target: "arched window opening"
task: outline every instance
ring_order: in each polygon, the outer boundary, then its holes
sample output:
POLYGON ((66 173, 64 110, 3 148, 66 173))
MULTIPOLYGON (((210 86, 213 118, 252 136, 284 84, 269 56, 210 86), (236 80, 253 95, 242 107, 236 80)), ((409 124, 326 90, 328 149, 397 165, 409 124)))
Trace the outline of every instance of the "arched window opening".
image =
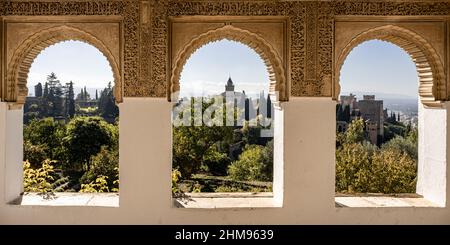
POLYGON ((248 46, 239 42, 223 39, 218 41, 206 44, 194 52, 187 61, 181 73, 178 100, 174 101, 173 116, 173 151, 172 190, 173 194, 199 192, 272 192, 274 139, 273 134, 274 125, 273 121, 274 115, 272 103, 269 94, 270 78, 266 66, 258 53, 248 46))
POLYGON ((419 151, 419 119, 420 115, 418 90, 419 82, 418 72, 414 61, 407 52, 400 47, 390 42, 377 40, 369 40, 360 44, 349 53, 340 72, 340 83, 341 91, 336 109, 336 180, 335 187, 337 195, 344 194, 379 193, 386 194, 415 193, 418 179, 419 151))
POLYGON ((90 44, 79 41, 62 41, 49 46, 40 53, 34 60, 29 71, 27 79, 28 94, 23 107, 23 149, 24 171, 24 191, 45 193, 60 192, 118 192, 119 184, 119 144, 118 140, 119 110, 115 102, 114 76, 110 63, 100 50, 90 44))

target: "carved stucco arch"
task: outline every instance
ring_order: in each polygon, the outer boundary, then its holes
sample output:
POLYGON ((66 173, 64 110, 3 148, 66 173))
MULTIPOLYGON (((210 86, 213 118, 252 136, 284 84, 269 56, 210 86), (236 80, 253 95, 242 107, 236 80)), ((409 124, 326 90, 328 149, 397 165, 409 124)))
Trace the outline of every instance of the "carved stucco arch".
POLYGON ((390 42, 402 48, 405 52, 409 54, 415 64, 419 79, 419 89, 418 91, 421 102, 426 106, 431 107, 441 107, 441 100, 446 100, 446 86, 444 68, 442 63, 435 49, 422 37, 416 33, 405 28, 393 25, 384 25, 386 26, 377 27, 361 33, 352 39, 344 48, 338 58, 336 64, 336 73, 333 94, 333 98, 336 100, 340 92, 340 71, 345 60, 350 52, 356 47, 366 41, 373 40, 380 40, 390 42))
POLYGON ((39 31, 29 37, 16 49, 8 66, 8 69, 6 81, 6 90, 5 101, 14 103, 20 105, 25 103, 25 100, 28 93, 27 84, 28 73, 34 60, 43 50, 52 45, 65 41, 71 40, 84 42, 95 47, 105 56, 108 61, 113 73, 115 89, 115 94, 116 102, 118 103, 122 102, 122 81, 120 73, 119 65, 109 49, 104 43, 93 35, 77 28, 72 27, 65 25, 63 25, 39 31))
POLYGON ((225 26, 203 33, 190 41, 175 57, 171 74, 168 99, 173 100, 172 96, 176 96, 180 89, 179 82, 181 73, 187 61, 194 52, 203 46, 209 43, 225 39, 239 42, 248 46, 254 50, 259 55, 266 65, 270 80, 269 93, 274 102, 286 101, 288 100, 287 89, 287 82, 283 65, 281 58, 271 44, 258 35, 249 31, 238 28, 231 25, 225 25, 225 26))

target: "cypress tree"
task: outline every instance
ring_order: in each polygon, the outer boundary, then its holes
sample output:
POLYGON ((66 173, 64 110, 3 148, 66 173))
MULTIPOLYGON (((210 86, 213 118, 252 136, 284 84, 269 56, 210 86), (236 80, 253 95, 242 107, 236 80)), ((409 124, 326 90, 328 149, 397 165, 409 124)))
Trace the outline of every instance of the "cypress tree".
POLYGON ((86 87, 85 85, 84 90, 84 100, 87 101, 88 99, 86 87))
POLYGON ((47 99, 49 95, 48 81, 47 83, 46 81, 44 88, 43 97, 47 99))
POLYGON ((347 105, 344 107, 343 116, 343 121, 348 122, 350 122, 350 107, 351 106, 347 105))
POLYGON ((52 72, 51 74, 47 76, 48 89, 48 93, 47 100, 51 106, 49 104, 48 112, 50 117, 51 116, 56 116, 63 115, 64 111, 63 110, 63 93, 64 95, 63 89, 60 82, 57 78, 55 74, 55 73, 52 72))
POLYGON ((69 118, 73 118, 75 114, 75 103, 74 96, 73 83, 71 80, 68 86, 68 90, 66 96, 66 114, 69 118))

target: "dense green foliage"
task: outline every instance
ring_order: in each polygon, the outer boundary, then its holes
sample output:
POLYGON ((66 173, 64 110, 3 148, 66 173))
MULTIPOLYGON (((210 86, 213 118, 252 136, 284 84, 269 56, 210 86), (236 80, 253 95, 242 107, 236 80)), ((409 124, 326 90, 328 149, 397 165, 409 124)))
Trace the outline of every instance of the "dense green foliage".
POLYGON ((118 189, 118 177, 119 157, 117 149, 109 149, 104 145, 101 149, 96 155, 91 157, 91 162, 88 170, 83 175, 80 180, 83 183, 90 183, 96 180, 98 176, 103 176, 107 177, 106 184, 109 190, 118 189))
POLYGON ((232 127, 224 127, 216 126, 212 127, 202 126, 197 126, 195 127, 174 127, 173 132, 173 167, 178 168, 182 175, 188 177, 192 174, 199 171, 203 163, 210 162, 211 159, 216 159, 221 156, 218 152, 218 148, 221 142, 232 135, 232 127))
POLYGON ((229 165, 228 172, 230 177, 235 180, 240 180, 251 181, 255 180, 260 181, 272 181, 273 157, 272 150, 273 144, 269 144, 271 145, 265 147, 258 145, 249 145, 245 147, 243 153, 239 156, 239 160, 233 162, 229 165))
POLYGON ((24 138, 25 158, 29 160, 33 167, 41 163, 41 161, 36 162, 35 158, 39 156, 32 154, 32 152, 36 152, 40 155, 47 158, 52 159, 58 159, 61 155, 62 149, 60 144, 63 132, 63 126, 54 121, 53 118, 45 118, 41 120, 33 119, 29 125, 24 126, 24 138))
POLYGON ((177 169, 172 169, 171 177, 172 181, 172 193, 179 193, 180 191, 179 187, 178 189, 178 184, 181 177, 181 172, 177 169))
POLYGON ((336 191, 340 192, 359 193, 408 193, 415 192, 415 188, 417 172, 417 132, 413 130, 405 137, 399 135, 384 144, 379 148, 365 140, 364 133, 364 121, 361 119, 356 119, 350 125, 348 129, 345 133, 339 133, 337 139, 338 146, 336 150, 336 191))
POLYGON ((90 193, 103 192, 109 192, 108 181, 107 182, 108 177, 106 176, 100 175, 93 181, 87 184, 81 184, 81 188, 79 192, 86 192, 90 193))
MULTIPOLYGON (((242 180, 255 181, 272 181, 273 160, 273 143, 270 137, 261 137, 262 126, 256 123, 262 118, 255 118, 251 119, 256 126, 250 126, 249 121, 245 121, 242 126, 238 126, 236 122, 242 112, 238 109, 234 113, 234 126, 226 125, 226 111, 225 103, 214 104, 215 100, 203 100, 201 106, 201 115, 211 113, 212 121, 211 125, 196 126, 196 119, 192 117, 187 119, 191 126, 173 126, 173 157, 172 192, 206 192, 229 191, 267 191, 267 188, 253 187, 246 183, 237 183, 242 180), (222 176, 227 180, 221 179, 214 179, 222 176)), ((195 116, 193 98, 190 106, 186 106, 175 120, 183 120, 182 116, 187 113, 195 116)))
MULTIPOLYGON (((52 173, 47 181, 50 184, 47 190, 53 188, 54 191, 78 191, 82 184, 88 184, 93 183, 92 188, 96 187, 97 179, 100 176, 105 176, 106 186, 109 190, 114 190, 118 189, 118 125, 109 124, 99 117, 75 117, 67 124, 56 124, 52 118, 47 118, 40 120, 34 120, 28 125, 24 127, 24 161, 26 161, 26 167, 24 171, 29 178, 24 180, 25 183, 32 181, 33 173, 50 172, 49 162, 51 162, 52 173)), ((38 191, 38 188, 28 188, 29 191, 38 191)))
POLYGON ((42 161, 42 168, 32 169, 30 163, 26 161, 24 163, 24 191, 29 192, 34 192, 47 193, 53 191, 53 185, 54 179, 53 175, 54 173, 54 169, 53 162, 49 160, 42 161))
MULTIPOLYGON (((173 126, 173 167, 178 169, 183 177, 188 178, 194 173, 198 172, 202 166, 205 166, 207 162, 211 163, 211 160, 217 160, 221 157, 220 149, 231 141, 233 136, 233 127, 221 126, 220 125, 224 125, 224 118, 219 115, 213 115, 212 118, 214 125, 206 126, 173 126)), ((220 107, 214 108, 214 101, 202 103, 202 115, 206 113, 207 108, 214 109, 223 114, 226 112, 220 107)), ((192 107, 188 107, 183 109, 189 113, 195 109, 192 107)), ((190 120, 191 125, 196 125, 195 119, 193 116, 190 120)), ((184 114, 180 113, 180 117, 184 114)))
POLYGON ((203 157, 203 163, 207 170, 208 171, 213 175, 219 176, 223 176, 227 174, 227 171, 230 160, 229 156, 225 153, 217 150, 217 146, 209 149, 207 153, 203 157))
POLYGON ((67 167, 77 171, 82 169, 87 170, 90 163, 91 157, 100 152, 103 145, 110 148, 117 144, 118 134, 117 128, 113 125, 109 124, 99 117, 76 117, 67 124, 65 135, 62 139, 62 145, 65 150, 67 159, 66 163, 67 167))

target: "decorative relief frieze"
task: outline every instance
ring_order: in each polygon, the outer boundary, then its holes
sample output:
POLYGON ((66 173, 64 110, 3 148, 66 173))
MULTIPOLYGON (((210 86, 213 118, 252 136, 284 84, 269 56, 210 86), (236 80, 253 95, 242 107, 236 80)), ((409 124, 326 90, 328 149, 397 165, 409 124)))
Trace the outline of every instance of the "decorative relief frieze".
POLYGON ((290 89, 290 96, 332 96, 333 86, 333 62, 334 24, 335 16, 437 16, 450 15, 450 2, 446 1, 439 2, 431 1, 404 2, 398 1, 362 1, 358 0, 326 1, 279 1, 263 0, 259 1, 249 0, 245 1, 185 0, 135 0, 115 1, 92 0, 88 1, 0 1, 0 15, 31 16, 44 16, 48 15, 59 16, 107 16, 111 15, 122 16, 124 29, 123 86, 124 96, 133 97, 165 97, 167 92, 170 88, 170 75, 168 51, 169 28, 168 17, 187 16, 288 16, 290 21, 289 66, 287 70, 290 76, 286 81, 285 87, 290 89))
POLYGON ((119 64, 110 50, 103 42, 93 35, 77 28, 71 27, 63 24, 59 26, 46 29, 33 34, 17 47, 13 55, 11 60, 8 65, 8 70, 6 78, 7 85, 5 97, 5 101, 21 104, 25 103, 25 100, 28 95, 27 81, 29 70, 34 60, 43 49, 56 43, 67 40, 73 40, 86 42, 96 47, 105 57, 108 61, 112 70, 115 82, 116 80, 115 97, 117 102, 122 102, 122 80, 120 74, 119 64))
POLYGON ((333 58, 334 29, 333 31, 334 25, 333 10, 329 4, 322 2, 318 4, 317 37, 318 35, 317 46, 317 54, 318 84, 316 94, 316 96, 331 96, 332 92, 331 80, 332 76, 333 58))
POLYGON ((419 79, 419 87, 418 91, 421 102, 426 106, 431 107, 441 107, 441 101, 446 99, 445 69, 436 51, 427 40, 413 31, 396 25, 383 25, 383 26, 372 28, 355 36, 343 49, 339 51, 336 61, 335 73, 336 71, 333 97, 336 99, 340 92, 339 80, 341 68, 348 54, 358 45, 366 41, 375 39, 390 42, 400 47, 410 55, 416 66, 419 79))
POLYGON ((242 43, 247 45, 255 50, 267 66, 267 69, 270 80, 269 92, 275 101, 287 101, 288 99, 286 85, 286 78, 283 63, 280 57, 270 43, 257 34, 235 27, 232 25, 225 25, 219 28, 214 29, 200 35, 192 40, 176 55, 171 71, 170 91, 169 99, 178 92, 180 88, 179 79, 184 66, 190 55, 206 44, 223 39, 224 38, 242 43))
POLYGON ((177 16, 187 16, 191 15, 202 16, 200 15, 209 16, 213 15, 228 16, 289 16, 291 25, 290 56, 290 64, 291 72, 290 76, 292 81, 291 87, 288 84, 282 85, 286 88, 291 88, 291 94, 295 96, 300 96, 305 93, 302 89, 305 71, 305 55, 306 51, 305 40, 305 7, 304 3, 290 2, 268 1, 189 1, 169 1, 167 14, 172 17, 177 16))
POLYGON ((335 15, 366 15, 386 16, 390 15, 394 16, 421 15, 450 15, 450 2, 446 1, 438 2, 402 2, 394 1, 390 2, 386 1, 377 1, 379 2, 369 1, 366 2, 362 1, 334 1, 329 3, 331 4, 335 15))
POLYGON ((306 24, 305 20, 306 16, 306 8, 304 5, 296 4, 292 7, 293 11, 290 13, 291 25, 291 30, 290 61, 291 65, 290 70, 291 85, 290 83, 291 93, 292 96, 300 96, 308 94, 308 90, 304 81, 305 76, 306 48, 306 24))
POLYGON ((132 4, 132 1, 58 1, 60 2, 54 1, 44 2, 40 1, 36 2, 30 1, 7 1, 4 3, 5 15, 37 16, 42 15, 122 15, 127 5, 132 4))
MULTIPOLYGON (((4 17, 12 15, 17 16, 123 16, 124 35, 123 39, 124 43, 123 72, 124 84, 118 84, 123 87, 125 96, 134 96, 137 94, 145 95, 136 91, 140 90, 138 75, 139 53, 138 51, 139 39, 139 31, 138 27, 139 23, 139 5, 137 1, 130 0, 120 1, 104 1, 99 0, 95 1, 51 1, 47 2, 39 1, 7 1, 1 3, 4 17)), ((5 87, 13 86, 14 85, 8 84, 5 87)))
POLYGON ((317 72, 316 74, 317 62, 317 23, 318 19, 317 17, 318 13, 318 9, 317 2, 309 2, 306 6, 306 62, 305 79, 313 81, 316 79, 317 72))
POLYGON ((164 0, 154 1, 152 8, 150 24, 151 32, 150 34, 152 38, 150 43, 146 42, 142 44, 145 46, 151 45, 149 49, 151 56, 149 61, 150 63, 150 77, 144 77, 145 80, 150 81, 145 88, 147 89, 146 96, 157 97, 166 97, 168 86, 167 82, 168 76, 168 57, 167 53, 168 49, 168 20, 167 16, 168 2, 164 0))
POLYGON ((124 36, 124 94, 125 97, 141 96, 145 96, 145 92, 142 88, 142 83, 139 77, 139 8, 139 3, 136 1, 124 1, 125 5, 123 14, 124 36))

